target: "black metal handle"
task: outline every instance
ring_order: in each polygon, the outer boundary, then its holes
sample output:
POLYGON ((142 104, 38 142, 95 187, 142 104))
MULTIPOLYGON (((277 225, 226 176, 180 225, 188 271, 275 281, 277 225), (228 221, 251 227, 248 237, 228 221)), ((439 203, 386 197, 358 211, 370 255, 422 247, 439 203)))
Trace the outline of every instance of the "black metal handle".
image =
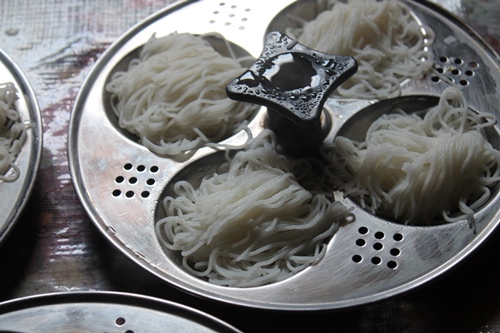
POLYGON ((327 118, 321 117, 324 103, 333 90, 350 77, 357 71, 357 63, 353 57, 327 54, 307 47, 279 32, 271 32, 266 38, 264 48, 260 56, 250 68, 227 85, 226 90, 228 97, 232 99, 262 105, 268 107, 268 126, 275 132, 278 139, 278 143, 291 153, 302 154, 315 147, 320 145, 330 128, 331 124, 327 118))

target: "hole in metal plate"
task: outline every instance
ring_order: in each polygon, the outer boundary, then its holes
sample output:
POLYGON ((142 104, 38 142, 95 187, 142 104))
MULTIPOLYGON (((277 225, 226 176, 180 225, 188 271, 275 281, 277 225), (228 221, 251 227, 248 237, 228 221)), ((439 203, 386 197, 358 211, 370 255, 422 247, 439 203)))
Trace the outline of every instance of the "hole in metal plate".
POLYGON ((158 166, 154 165, 148 168, 142 164, 135 166, 131 163, 125 163, 123 166, 123 172, 115 176, 114 181, 114 188, 111 193, 112 197, 117 198, 122 198, 123 193, 125 198, 133 198, 135 197, 145 199, 150 197, 151 186, 155 185, 158 181, 155 177, 159 170, 158 166), (137 197, 136 194, 140 194, 137 197))

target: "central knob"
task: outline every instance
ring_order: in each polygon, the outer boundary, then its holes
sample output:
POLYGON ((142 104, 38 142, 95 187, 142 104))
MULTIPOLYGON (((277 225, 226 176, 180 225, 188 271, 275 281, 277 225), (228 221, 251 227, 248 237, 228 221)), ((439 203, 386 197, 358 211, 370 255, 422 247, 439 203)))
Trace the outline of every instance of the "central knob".
POLYGON ((357 64, 354 58, 346 56, 331 55, 311 49, 278 32, 273 32, 268 35, 261 55, 247 71, 227 85, 226 90, 228 96, 233 99, 262 105, 268 107, 268 120, 269 126, 276 134, 278 143, 290 152, 300 154, 320 145, 329 131, 321 121, 321 116, 324 103, 333 90, 350 77, 357 71, 357 64))

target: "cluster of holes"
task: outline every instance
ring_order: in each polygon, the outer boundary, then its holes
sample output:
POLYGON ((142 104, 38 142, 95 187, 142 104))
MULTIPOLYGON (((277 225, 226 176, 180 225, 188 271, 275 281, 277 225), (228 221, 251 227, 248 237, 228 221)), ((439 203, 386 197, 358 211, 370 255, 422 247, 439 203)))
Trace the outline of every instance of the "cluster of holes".
MULTIPOLYGON (((119 327, 122 327, 126 322, 125 318, 121 317, 119 317, 115 320, 115 324, 119 327)), ((134 333, 134 331, 132 330, 127 330, 123 333, 134 333)))
POLYGON ((469 85, 470 79, 475 75, 475 71, 479 67, 479 63, 472 61, 468 62, 460 58, 456 57, 450 57, 442 56, 437 59, 438 61, 434 63, 434 70, 441 75, 435 75, 431 77, 431 80, 436 83, 440 82, 443 77, 455 84, 457 84, 464 87, 469 85))
MULTIPOLYGON (((236 11, 239 9, 237 4, 229 4, 225 2, 219 2, 219 9, 213 11, 213 18, 208 23, 214 24, 218 22, 223 22, 223 26, 239 25, 238 30, 244 30, 245 28, 244 24, 248 21, 248 18, 245 16, 238 18, 236 11)), ((244 13, 248 13, 252 10, 246 6, 243 10, 244 13)))
MULTIPOLYGON (((136 193, 133 188, 133 187, 138 185, 139 181, 138 177, 133 173, 135 167, 130 163, 126 163, 123 167, 124 174, 120 175, 115 178, 115 186, 121 186, 126 185, 128 188, 124 191, 118 188, 114 189, 112 193, 113 197, 118 197, 124 194, 126 198, 131 198, 135 197, 136 193)), ((135 171, 141 174, 147 172, 153 175, 159 171, 159 166, 151 166, 148 171, 145 165, 141 165, 136 166, 135 171)), ((147 186, 151 187, 157 182, 153 177, 149 177, 145 182, 147 186)), ((140 193, 140 197, 145 198, 149 197, 150 191, 144 188, 140 193)))
MULTIPOLYGON (((369 233, 369 229, 366 227, 361 227, 358 229, 359 237, 355 242, 358 247, 362 248, 368 245, 372 247, 375 253, 370 260, 372 264, 376 265, 380 265, 383 261, 381 257, 381 252, 385 247, 383 242, 386 238, 385 232, 378 231, 373 234, 373 238, 368 237, 369 233)), ((386 264, 388 268, 392 269, 396 269, 398 265, 395 260, 402 252, 396 247, 392 247, 388 250, 392 260, 388 260, 386 264)), ((397 242, 401 242, 403 239, 403 235, 399 233, 392 234, 393 241, 397 242)), ((355 254, 352 259, 355 263, 359 263, 363 261, 363 257, 359 254, 355 254)))

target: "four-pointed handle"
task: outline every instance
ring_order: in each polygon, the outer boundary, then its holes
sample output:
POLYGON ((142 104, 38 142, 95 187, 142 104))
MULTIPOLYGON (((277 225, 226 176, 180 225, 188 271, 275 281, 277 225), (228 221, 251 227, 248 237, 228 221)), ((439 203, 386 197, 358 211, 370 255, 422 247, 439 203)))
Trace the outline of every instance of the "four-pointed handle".
POLYGON ((353 57, 327 54, 307 47, 279 32, 272 32, 267 36, 263 50, 259 58, 239 77, 235 79, 227 85, 226 90, 228 97, 235 100, 248 102, 266 106, 268 110, 268 125, 276 134, 279 144, 293 154, 306 154, 312 149, 320 145, 330 128, 329 120, 325 117, 321 117, 324 103, 330 94, 341 84, 357 71, 357 63, 353 57))

